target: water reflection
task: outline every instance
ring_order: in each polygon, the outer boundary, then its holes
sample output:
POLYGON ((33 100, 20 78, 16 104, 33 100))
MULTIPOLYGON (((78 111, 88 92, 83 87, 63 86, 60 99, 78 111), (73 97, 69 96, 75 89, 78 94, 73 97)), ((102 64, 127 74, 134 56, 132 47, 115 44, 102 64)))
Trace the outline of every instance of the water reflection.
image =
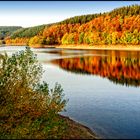
MULTIPOLYGON (((101 76, 101 77, 109 79, 111 81, 116 84, 120 84, 122 85, 139 87, 140 85, 140 52, 138 51, 117 51, 97 50, 78 50, 60 49, 52 48, 42 49, 38 49, 30 48, 37 54, 39 62, 47 63, 50 61, 54 64, 67 71, 69 71, 75 73, 97 75, 101 76)), ((8 46, 10 47, 4 47, 0 48, 0 53, 2 53, 6 51, 10 55, 14 52, 18 50, 24 50, 26 46, 22 47, 17 47, 11 46, 13 47, 8 46)))
POLYGON ((111 81, 117 84, 120 84, 128 86, 133 86, 137 87, 140 86, 140 65, 139 54, 133 56, 127 53, 127 56, 124 55, 124 52, 123 54, 123 58, 122 56, 120 57, 117 53, 117 56, 113 53, 110 53, 110 55, 106 56, 85 56, 70 58, 65 58, 61 59, 53 60, 50 62, 52 63, 67 71, 69 71, 75 73, 85 74, 98 75, 102 77, 107 78, 111 81), (113 54, 113 56, 111 55, 112 54, 113 54))

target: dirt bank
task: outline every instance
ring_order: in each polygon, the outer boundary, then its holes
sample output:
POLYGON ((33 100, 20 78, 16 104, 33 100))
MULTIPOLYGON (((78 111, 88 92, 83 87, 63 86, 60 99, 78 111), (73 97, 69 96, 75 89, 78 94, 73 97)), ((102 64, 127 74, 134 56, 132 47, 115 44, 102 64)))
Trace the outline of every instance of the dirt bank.
POLYGON ((73 120, 68 117, 64 116, 61 115, 60 117, 67 123, 68 127, 66 131, 66 133, 64 137, 64 139, 99 139, 99 137, 87 127, 73 120))

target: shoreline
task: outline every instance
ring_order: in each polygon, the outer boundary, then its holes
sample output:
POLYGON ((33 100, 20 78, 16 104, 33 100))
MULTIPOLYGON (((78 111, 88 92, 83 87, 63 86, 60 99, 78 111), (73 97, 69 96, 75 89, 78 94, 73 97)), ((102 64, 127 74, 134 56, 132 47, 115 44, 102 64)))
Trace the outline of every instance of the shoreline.
POLYGON ((53 47, 55 48, 70 49, 79 50, 77 49, 82 50, 116 50, 131 51, 140 51, 140 45, 97 45, 93 46, 85 45, 61 45, 53 47))
POLYGON ((60 118, 62 118, 68 125, 67 134, 64 139, 100 139, 100 137, 96 134, 91 129, 84 125, 74 120, 67 116, 61 115, 60 114, 60 118))
MULTIPOLYGON (((75 44, 76 45, 43 45, 35 44, 37 45, 29 46, 30 47, 35 49, 44 48, 53 48, 64 49, 79 50, 110 50, 125 51, 140 51, 140 45, 87 45, 83 44, 79 45, 75 44)), ((10 45, 4 44, 5 45, 1 46, 0 47, 13 46, 18 46, 16 47, 21 46, 27 46, 29 45, 21 44, 8 44, 10 45)))

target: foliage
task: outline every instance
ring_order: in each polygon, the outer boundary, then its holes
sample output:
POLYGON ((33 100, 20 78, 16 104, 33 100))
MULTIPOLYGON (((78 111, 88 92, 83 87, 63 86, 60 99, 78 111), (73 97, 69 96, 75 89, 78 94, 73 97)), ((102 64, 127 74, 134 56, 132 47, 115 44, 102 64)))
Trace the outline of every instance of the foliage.
POLYGON ((85 32, 81 32, 79 36, 79 44, 82 44, 83 43, 84 33, 85 32))
POLYGON ((7 37, 5 40, 6 44, 11 45, 28 45, 29 44, 29 40, 31 39, 27 38, 19 38, 11 39, 7 37))
POLYGON ((30 45, 28 46, 32 46, 37 44, 40 45, 47 43, 46 42, 45 38, 44 38, 41 36, 35 36, 30 39, 28 44, 30 45))
POLYGON ((63 21, 56 23, 59 24, 73 24, 78 23, 82 24, 86 23, 95 18, 101 16, 101 13, 97 14, 90 14, 86 15, 76 16, 69 18, 63 21))
POLYGON ((38 63, 36 55, 27 47, 26 50, 15 53, 11 57, 6 54, 1 54, 0 57, 0 115, 0 138, 6 138, 10 139, 17 138, 38 138, 36 139, 45 138, 57 138, 62 137, 62 135, 65 130, 65 125, 62 120, 58 117, 58 113, 62 111, 65 106, 67 101, 63 99, 63 90, 57 82, 54 89, 49 90, 48 84, 46 82, 40 83, 41 78, 43 71, 42 66, 38 63))
POLYGON ((110 12, 109 13, 110 16, 113 17, 117 16, 118 15, 122 15, 122 17, 127 16, 140 15, 140 6, 136 4, 135 5, 120 7, 122 8, 116 8, 110 12))

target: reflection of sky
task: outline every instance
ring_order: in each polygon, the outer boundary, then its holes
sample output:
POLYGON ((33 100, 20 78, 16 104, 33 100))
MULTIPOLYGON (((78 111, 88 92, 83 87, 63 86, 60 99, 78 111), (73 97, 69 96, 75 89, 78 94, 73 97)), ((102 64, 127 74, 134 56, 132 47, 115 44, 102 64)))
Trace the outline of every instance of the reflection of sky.
POLYGON ((140 2, 138 1, 90 1, 10 1, 1 1, 0 4, 0 20, 1 18, 0 26, 6 26, 10 25, 21 26, 25 27, 38 25, 43 24, 51 23, 53 22, 57 22, 73 16, 80 15, 107 12, 115 8, 134 4, 140 4, 140 2))

